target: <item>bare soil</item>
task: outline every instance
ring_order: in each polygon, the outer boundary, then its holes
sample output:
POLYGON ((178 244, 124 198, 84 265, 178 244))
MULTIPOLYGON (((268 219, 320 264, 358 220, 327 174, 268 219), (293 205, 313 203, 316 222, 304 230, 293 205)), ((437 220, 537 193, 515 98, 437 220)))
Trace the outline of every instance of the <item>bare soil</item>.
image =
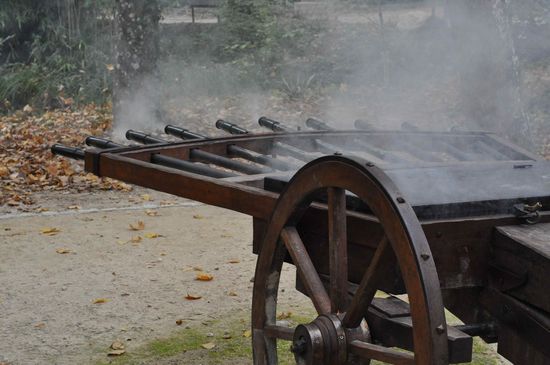
POLYGON ((236 310, 249 310, 255 258, 251 251, 252 226, 251 217, 140 189, 132 193, 110 192, 83 194, 49 194, 38 199, 49 211, 39 214, 10 213, 0 216, 0 352, 0 363, 13 365, 94 363, 105 358, 114 339, 123 339, 129 352, 144 343, 182 329, 175 321, 182 319, 185 326, 199 325, 203 321, 222 317, 236 310), (198 269, 213 276, 213 280, 206 282, 196 280, 198 269), (144 221, 144 230, 132 231, 128 225, 144 221), (52 236, 42 233, 45 228, 56 228, 60 231, 52 236), (187 294, 202 296, 199 300, 185 300, 187 294), (74 205, 81 205, 80 210, 66 209, 74 205), (162 236, 150 239, 152 233, 162 236), (174 206, 160 206, 169 202, 174 206))

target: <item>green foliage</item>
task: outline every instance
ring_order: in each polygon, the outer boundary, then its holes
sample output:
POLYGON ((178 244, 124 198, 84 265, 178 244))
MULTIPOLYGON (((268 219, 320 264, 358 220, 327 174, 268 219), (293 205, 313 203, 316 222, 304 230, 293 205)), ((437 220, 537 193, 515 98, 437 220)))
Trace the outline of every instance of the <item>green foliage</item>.
POLYGON ((108 20, 111 0, 94 1, 88 0, 66 0, 53 2, 32 0, 5 0, 9 5, 0 9, 0 101, 7 101, 16 108, 31 102, 40 106, 57 106, 62 95, 73 96, 78 101, 103 101, 107 94, 103 91, 109 87, 107 65, 110 58, 110 41, 111 25, 108 20))

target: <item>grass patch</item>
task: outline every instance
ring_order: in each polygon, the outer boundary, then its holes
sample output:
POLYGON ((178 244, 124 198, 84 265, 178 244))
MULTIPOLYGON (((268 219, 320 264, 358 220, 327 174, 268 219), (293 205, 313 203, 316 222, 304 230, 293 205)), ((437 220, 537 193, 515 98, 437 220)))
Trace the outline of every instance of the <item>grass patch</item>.
MULTIPOLYGON (((207 325, 199 325, 181 330, 169 337, 156 339, 145 345, 134 349, 130 348, 126 354, 120 357, 106 359, 95 364, 97 365, 130 365, 153 364, 161 365, 192 364, 216 365, 221 364, 250 364, 252 360, 252 355, 249 318, 246 314, 242 313, 229 318, 208 322, 207 325), (205 349, 201 346, 206 343, 215 343, 215 347, 211 349, 205 349)), ((469 365, 500 365, 501 363, 493 349, 477 337, 474 341, 474 349, 473 360, 469 365)), ((279 365, 295 365, 294 356, 290 351, 290 341, 278 341, 279 365)), ((290 325, 294 326, 300 323, 308 323, 314 316, 313 311, 307 311, 299 315, 292 314, 289 318, 285 319, 290 325)), ((383 365, 383 363, 372 360, 371 365, 383 365)))

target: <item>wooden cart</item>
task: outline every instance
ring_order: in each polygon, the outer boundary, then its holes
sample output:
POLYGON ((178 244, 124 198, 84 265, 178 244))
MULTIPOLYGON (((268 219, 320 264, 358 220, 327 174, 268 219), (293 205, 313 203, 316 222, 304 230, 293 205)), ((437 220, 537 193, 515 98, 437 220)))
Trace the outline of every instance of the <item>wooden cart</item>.
POLYGON ((367 364, 373 359, 392 364, 430 365, 469 362, 472 354, 472 336, 481 336, 486 342, 498 342, 498 352, 516 364, 535 365, 550 364, 550 222, 550 164, 494 135, 480 132, 375 131, 371 130, 284 132, 282 125, 264 118, 277 133, 251 135, 237 126, 226 123, 220 127, 241 135, 223 138, 199 138, 170 144, 143 134, 140 141, 156 144, 124 148, 110 143, 85 151, 54 146, 54 152, 85 159, 85 169, 92 173, 244 213, 254 217, 254 252, 258 254, 253 293, 252 318, 252 341, 255 364, 277 364, 277 340, 290 340, 297 364, 367 364), (311 322, 290 329, 276 320, 280 272, 286 260, 297 267, 296 288, 309 297, 319 316, 311 322), (465 324, 456 326, 447 325, 444 308, 459 318, 465 324))

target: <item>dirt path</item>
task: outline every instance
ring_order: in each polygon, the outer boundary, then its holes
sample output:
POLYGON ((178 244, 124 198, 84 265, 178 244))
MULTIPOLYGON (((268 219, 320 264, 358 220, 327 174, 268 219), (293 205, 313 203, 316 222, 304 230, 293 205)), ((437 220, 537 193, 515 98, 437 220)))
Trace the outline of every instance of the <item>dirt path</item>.
POLYGON ((110 344, 116 339, 124 339, 129 350, 158 336, 165 336, 181 328, 176 322, 179 318, 191 326, 207 319, 212 319, 236 309, 250 308, 251 282, 255 265, 255 257, 251 252, 252 223, 250 217, 184 200, 170 200, 177 206, 157 208, 166 196, 151 192, 146 201, 135 198, 141 191, 130 195, 118 193, 84 197, 68 195, 43 203, 51 208, 48 212, 38 215, 23 216, 5 215, 0 219, 0 348, 0 362, 12 365, 93 363, 99 359, 105 359, 110 344), (214 276, 214 280, 207 282, 196 281, 197 267, 214 276), (140 220, 144 222, 145 229, 132 232, 128 226, 140 220), (46 228, 58 228, 60 232, 50 236, 41 232, 46 228), (83 204, 79 210, 68 210, 62 207, 78 203, 83 204), (183 298, 188 294, 203 296, 200 300, 190 301, 183 298), (104 205, 116 195, 118 204, 104 205), (152 233, 163 235, 156 238, 146 238, 152 233), (137 236, 142 237, 140 242, 130 242, 137 236), (93 303, 104 298, 106 303, 93 303))

